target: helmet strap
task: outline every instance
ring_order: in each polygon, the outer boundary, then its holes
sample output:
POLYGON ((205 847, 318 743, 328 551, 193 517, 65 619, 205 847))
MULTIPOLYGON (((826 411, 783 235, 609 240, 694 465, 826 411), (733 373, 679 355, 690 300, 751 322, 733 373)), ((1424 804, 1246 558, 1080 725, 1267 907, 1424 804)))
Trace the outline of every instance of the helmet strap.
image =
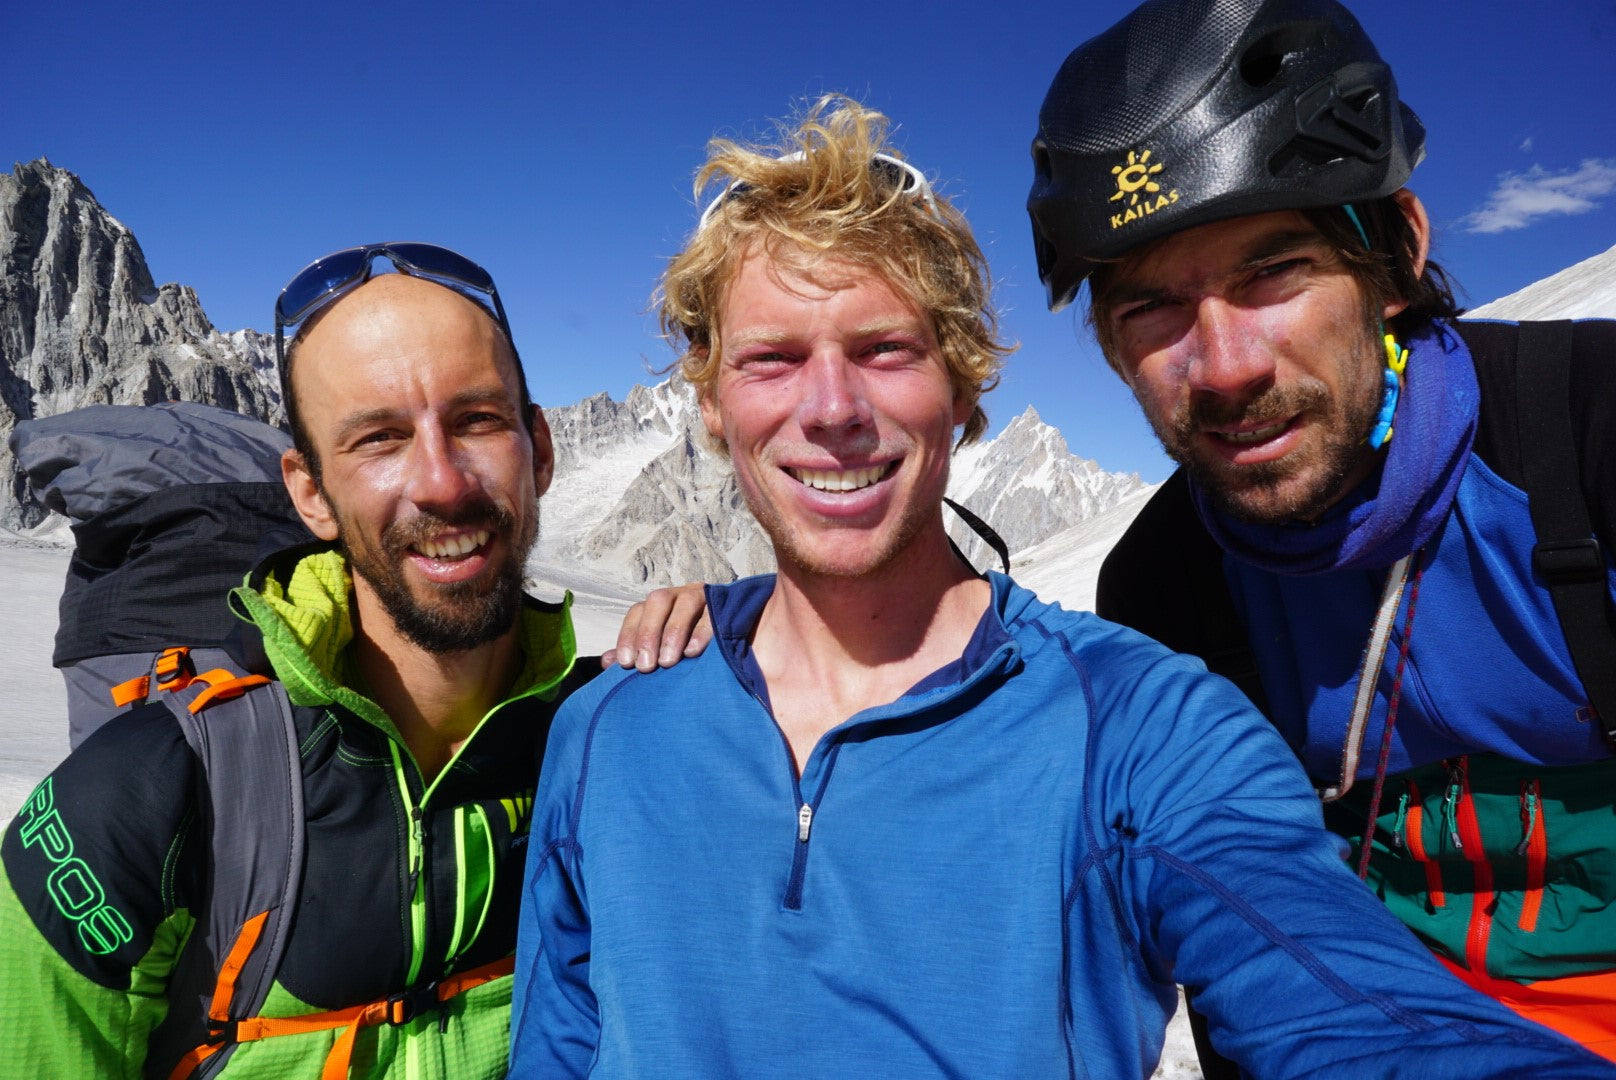
MULTIPOLYGON (((1382 374, 1384 389, 1380 410, 1367 441, 1372 449, 1379 450, 1389 442, 1393 434, 1393 419, 1401 395, 1402 377, 1407 365, 1409 350, 1399 344, 1381 319, 1379 329, 1386 355, 1386 367, 1382 374)), ((1367 251, 1372 251, 1373 247, 1358 213, 1350 203, 1341 207, 1357 231, 1367 251)))
POLYGON ((1373 246, 1368 238, 1367 233, 1355 208, 1350 204, 1343 204, 1342 208, 1362 239, 1366 251, 1373 251, 1373 246))

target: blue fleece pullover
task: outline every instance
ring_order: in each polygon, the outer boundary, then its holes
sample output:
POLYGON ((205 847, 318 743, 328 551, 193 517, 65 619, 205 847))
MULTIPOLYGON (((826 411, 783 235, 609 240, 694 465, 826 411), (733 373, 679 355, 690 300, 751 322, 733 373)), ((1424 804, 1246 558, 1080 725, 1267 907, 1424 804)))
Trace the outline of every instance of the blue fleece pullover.
POLYGON ((1610 1076, 1609 1067, 1455 983, 1344 867, 1309 786, 1284 742, 1229 684, 1129 630, 1048 604, 994 574, 992 603, 963 669, 835 726, 813 749, 800 777, 764 699, 749 691, 745 644, 774 585, 769 577, 708 590, 719 647, 665 672, 613 672, 571 697, 556 718, 535 808, 513 996, 513 1077, 1147 1077, 1155 1066, 1179 981, 1197 989, 1221 1049, 1258 1076, 1610 1076))

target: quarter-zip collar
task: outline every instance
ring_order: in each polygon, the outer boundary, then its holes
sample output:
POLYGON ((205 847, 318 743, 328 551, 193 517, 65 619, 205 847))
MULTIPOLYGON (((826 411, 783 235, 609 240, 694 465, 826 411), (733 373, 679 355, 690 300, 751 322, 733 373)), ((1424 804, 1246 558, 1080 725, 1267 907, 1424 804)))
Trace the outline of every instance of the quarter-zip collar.
MULTIPOLYGON (((861 711, 825 734, 804 766, 804 779, 813 763, 837 737, 856 725, 916 716, 987 679, 1002 676, 1012 670, 1019 659, 1020 648, 1005 627, 1030 596, 1001 574, 988 574, 993 597, 961 657, 924 678, 895 702, 861 711)), ((752 651, 751 640, 775 584, 775 575, 759 575, 724 586, 707 586, 706 595, 717 645, 736 680, 772 715, 767 688, 752 651)))
MULTIPOLYGON (((991 689, 1019 664, 1020 648, 1006 628, 1005 614, 1013 607, 1019 610, 1030 596, 1001 575, 990 575, 993 596, 960 658, 945 665, 923 679, 895 701, 861 711, 826 732, 813 746, 798 775, 784 734, 780 732, 781 766, 790 771, 794 803, 792 855, 781 909, 786 912, 802 912, 808 861, 815 819, 844 745, 853 737, 871 737, 945 723, 958 716, 961 710, 938 707, 958 697, 991 689)), ((742 580, 731 586, 708 586, 707 595, 717 646, 737 681, 760 706, 766 720, 776 726, 765 681, 751 648, 751 640, 776 583, 772 574, 742 580)))

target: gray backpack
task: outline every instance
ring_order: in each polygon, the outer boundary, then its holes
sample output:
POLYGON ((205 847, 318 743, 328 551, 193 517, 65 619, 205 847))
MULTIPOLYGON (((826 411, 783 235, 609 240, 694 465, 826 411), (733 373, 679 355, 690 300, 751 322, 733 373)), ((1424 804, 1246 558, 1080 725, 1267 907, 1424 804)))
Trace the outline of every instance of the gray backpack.
POLYGON ((40 502, 70 518, 76 542, 62 598, 53 663, 62 671, 68 692, 70 741, 74 746, 130 706, 157 699, 169 706, 201 766, 199 811, 210 848, 209 911, 171 977, 169 1018, 155 1033, 148 1053, 153 1062, 191 1061, 194 1076, 213 1076, 222 1068, 234 1044, 223 1036, 234 1019, 257 1015, 275 978, 297 898, 303 861, 305 822, 299 751, 290 704, 280 683, 271 680, 258 643, 231 613, 225 599, 263 553, 312 539, 295 513, 280 478, 280 458, 291 439, 278 429, 214 406, 176 401, 152 406, 96 406, 18 424, 9 443, 40 502), (220 1001, 221 971, 238 941, 252 940, 227 1001, 220 1001))

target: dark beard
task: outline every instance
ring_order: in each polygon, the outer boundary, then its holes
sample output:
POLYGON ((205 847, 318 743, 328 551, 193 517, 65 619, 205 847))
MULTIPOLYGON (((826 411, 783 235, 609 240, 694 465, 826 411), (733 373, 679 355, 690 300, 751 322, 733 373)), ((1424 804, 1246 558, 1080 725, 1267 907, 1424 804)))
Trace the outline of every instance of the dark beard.
POLYGON ((339 519, 339 536, 347 550, 351 568, 369 584, 399 632, 416 647, 433 654, 464 652, 497 640, 516 624, 522 607, 522 565, 537 536, 536 520, 530 536, 515 536, 517 525, 512 512, 489 501, 469 506, 450 520, 426 513, 390 524, 381 536, 381 553, 350 544, 339 519), (408 549, 415 542, 451 528, 481 528, 515 538, 509 557, 498 567, 491 582, 466 581, 432 587, 437 603, 425 604, 412 594, 401 570, 408 549))
POLYGON ((1321 383, 1309 380, 1286 388, 1272 387, 1247 402, 1233 402, 1212 398, 1194 399, 1174 416, 1170 430, 1157 432, 1167 454, 1184 467, 1193 481, 1219 512, 1251 524, 1276 524, 1314 520, 1343 495, 1343 484, 1369 451, 1364 440, 1380 410, 1381 394, 1379 381, 1345 386, 1335 399, 1321 383), (1204 428, 1274 419, 1299 414, 1309 414, 1329 424, 1328 437, 1301 462, 1285 459, 1231 469, 1184 450, 1195 445, 1196 434, 1204 428), (1279 500, 1273 493, 1302 469, 1314 471, 1308 485, 1279 500))

